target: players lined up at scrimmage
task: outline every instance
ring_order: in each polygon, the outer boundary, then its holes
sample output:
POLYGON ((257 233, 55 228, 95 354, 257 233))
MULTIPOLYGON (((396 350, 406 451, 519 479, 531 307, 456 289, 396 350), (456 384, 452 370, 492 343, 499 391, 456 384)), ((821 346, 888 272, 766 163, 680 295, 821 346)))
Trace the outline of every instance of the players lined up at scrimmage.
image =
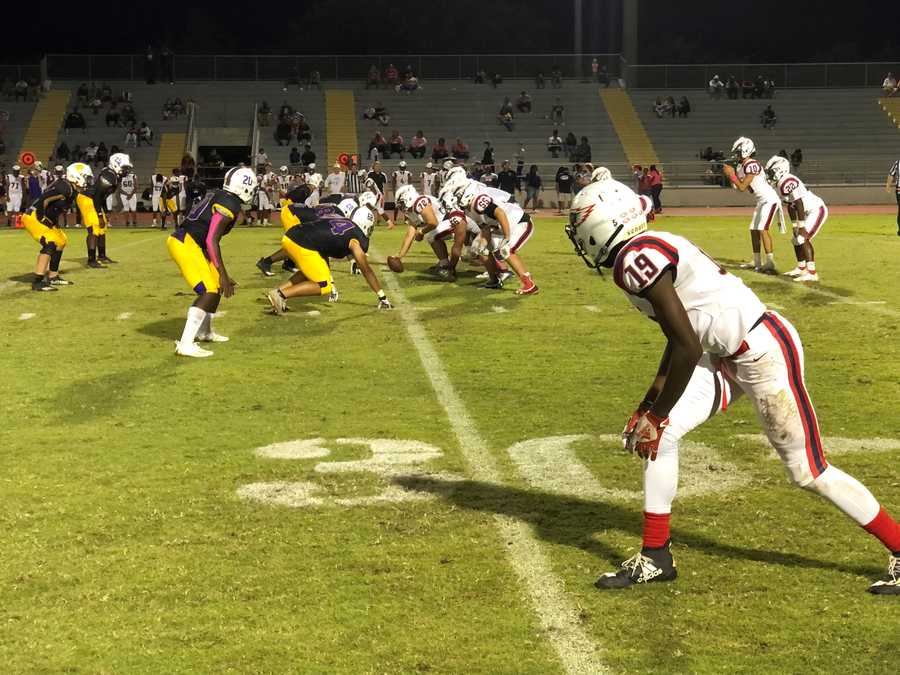
POLYGON ((623 429, 623 445, 644 460, 643 548, 616 571, 604 574, 594 584, 601 589, 621 589, 638 584, 672 581, 678 575, 670 547, 670 517, 678 483, 678 450, 682 437, 745 394, 772 446, 776 450, 792 483, 826 499, 878 540, 890 551, 887 575, 868 586, 871 593, 900 596, 900 527, 863 484, 826 461, 815 411, 805 382, 804 351, 799 335, 787 319, 766 307, 744 283, 683 237, 660 231, 648 231, 643 205, 629 191, 614 189, 602 180, 586 187, 573 199, 567 233, 578 255, 594 270, 610 269, 613 279, 636 309, 656 322, 667 339, 655 378, 623 429))

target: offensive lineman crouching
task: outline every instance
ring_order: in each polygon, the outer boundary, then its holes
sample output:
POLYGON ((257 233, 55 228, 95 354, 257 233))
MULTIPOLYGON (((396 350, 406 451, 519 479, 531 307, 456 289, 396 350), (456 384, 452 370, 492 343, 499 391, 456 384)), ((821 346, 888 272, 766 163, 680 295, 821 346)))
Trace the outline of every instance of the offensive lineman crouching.
POLYGON ((106 254, 106 234, 109 223, 107 207, 107 199, 116 192, 121 178, 129 174, 132 170, 130 157, 123 153, 115 153, 109 157, 109 165, 101 170, 90 189, 76 198, 76 203, 87 231, 88 268, 103 268, 105 263, 114 263, 106 254))

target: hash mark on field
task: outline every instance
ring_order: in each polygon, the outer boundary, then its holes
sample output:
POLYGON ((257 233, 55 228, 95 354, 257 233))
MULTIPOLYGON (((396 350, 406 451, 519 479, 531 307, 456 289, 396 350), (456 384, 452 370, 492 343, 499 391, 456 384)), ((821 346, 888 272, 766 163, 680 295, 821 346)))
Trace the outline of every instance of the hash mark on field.
POLYGON ((131 312, 124 312, 119 314, 116 318, 116 320, 121 321, 128 320, 134 314, 131 312))
POLYGON ((858 300, 842 296, 836 293, 812 286, 802 285, 801 288, 808 292, 818 294, 832 299, 834 301, 828 304, 846 304, 860 307, 887 316, 896 317, 900 317, 900 311, 889 307, 884 307, 885 301, 872 301, 858 300))
POLYGON ((23 321, 28 320, 36 316, 36 314, 34 313, 27 313, 27 312, 19 315, 18 320, 23 321))
POLYGON ((598 306, 594 305, 587 305, 583 307, 588 311, 594 313, 599 313, 602 311, 601 310, 598 306))
POLYGON ((507 313, 509 310, 504 307, 494 305, 492 309, 494 313, 507 313))
MULTIPOLYGON (((579 610, 566 597, 564 586, 538 542, 531 527, 522 520, 499 513, 493 517, 513 570, 525 588, 547 639, 555 650, 566 672, 572 674, 608 672, 599 659, 600 648, 583 629, 579 610)), ((385 275, 382 279, 397 299, 398 311, 437 398, 443 408, 475 481, 502 485, 500 470, 462 400, 455 389, 417 314, 417 309, 407 302, 398 282, 393 275, 385 275)))
POLYGON ((306 311, 306 315, 310 317, 317 317, 321 315, 321 312, 318 310, 311 310, 307 312, 306 311))

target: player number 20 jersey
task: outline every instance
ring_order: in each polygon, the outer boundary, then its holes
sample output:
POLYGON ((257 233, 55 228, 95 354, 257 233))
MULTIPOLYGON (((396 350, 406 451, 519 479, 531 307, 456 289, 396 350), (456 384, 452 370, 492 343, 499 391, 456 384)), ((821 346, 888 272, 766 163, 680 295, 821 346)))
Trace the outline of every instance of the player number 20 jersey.
POLYGON ((687 239, 670 233, 647 231, 630 240, 619 252, 614 263, 614 279, 633 305, 646 316, 654 318, 653 307, 644 295, 669 270, 673 271, 675 292, 685 308, 691 324, 704 350, 719 356, 729 356, 737 352, 744 338, 767 308, 742 281, 722 268, 711 258, 687 239))

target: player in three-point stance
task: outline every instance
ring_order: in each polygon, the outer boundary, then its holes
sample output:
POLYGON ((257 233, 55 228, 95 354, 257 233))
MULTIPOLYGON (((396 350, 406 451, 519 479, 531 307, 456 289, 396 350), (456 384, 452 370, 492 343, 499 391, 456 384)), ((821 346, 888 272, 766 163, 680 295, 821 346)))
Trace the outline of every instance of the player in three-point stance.
POLYGON ((798 334, 787 319, 768 309, 739 278, 727 272, 688 240, 671 233, 648 231, 638 200, 609 198, 598 184, 586 187, 574 198, 567 232, 577 252, 592 269, 612 268, 614 281, 641 313, 656 321, 668 340, 655 379, 623 430, 624 446, 644 459, 644 542, 640 552, 623 563, 619 572, 603 574, 595 584, 601 589, 623 588, 642 583, 674 580, 677 574, 670 548, 670 514, 678 483, 678 447, 681 438, 743 393, 756 411, 760 424, 782 461, 791 482, 827 499, 885 545, 890 552, 888 574, 868 588, 875 594, 900 594, 900 527, 862 483, 826 462, 815 412, 804 379, 804 351, 798 334))
MULTIPOLYGON (((287 192, 281 201, 283 205, 280 211, 280 220, 284 232, 299 223, 297 216, 290 210, 292 206, 312 208, 319 204, 318 193, 323 181, 321 175, 313 173, 306 176, 304 182, 287 192)), ((276 262, 283 261, 283 270, 293 272, 298 271, 293 267, 293 262, 281 247, 273 253, 258 260, 255 266, 266 276, 274 276, 271 267, 276 262)))
POLYGON ((751 242, 753 253, 753 261, 741 267, 769 274, 775 273, 774 252, 772 239, 769 229, 776 216, 779 220, 779 226, 784 229, 783 214, 778 196, 766 180, 763 168, 759 161, 755 159, 756 149, 752 139, 740 137, 733 143, 732 154, 738 164, 736 169, 726 164, 723 171, 734 187, 742 192, 748 192, 755 196, 756 204, 750 226, 751 242), (761 247, 765 250, 766 256, 765 264, 761 258, 761 247))
POLYGON ((131 171, 131 161, 129 155, 122 153, 115 153, 109 157, 109 165, 100 171, 89 190, 77 196, 76 203, 87 233, 86 241, 88 257, 88 268, 104 268, 105 264, 116 262, 107 257, 106 242, 106 234, 109 223, 108 210, 108 198, 114 194, 119 186, 119 181, 131 171))
POLYGON ((286 232, 282 240, 282 246, 294 262, 298 269, 288 282, 270 291, 267 296, 275 314, 279 315, 289 310, 285 300, 294 297, 329 296, 332 289, 332 277, 328 262, 329 258, 341 258, 350 257, 355 261, 370 287, 378 297, 378 309, 391 309, 391 305, 381 287, 377 277, 369 265, 366 255, 375 221, 375 211, 367 206, 359 206, 347 217, 331 217, 292 227, 286 232))
POLYGON ((776 187, 777 194, 786 203, 793 227, 792 241, 797 261, 797 267, 784 275, 793 277, 796 282, 817 282, 819 278, 816 267, 815 256, 812 240, 820 231, 828 216, 828 210, 823 200, 807 188, 798 177, 790 173, 790 163, 785 157, 773 156, 766 164, 765 170, 769 179, 776 187))
POLYGON ((91 167, 83 163, 74 163, 69 165, 64 176, 54 182, 21 217, 21 221, 29 235, 41 245, 35 268, 35 276, 31 288, 36 291, 56 291, 58 286, 73 284, 59 275, 60 262, 68 240, 66 234, 58 226, 58 220, 73 204, 76 198, 89 188, 92 177, 91 167))
POLYGON ((235 283, 227 273, 220 246, 221 239, 228 234, 242 215, 242 205, 251 204, 257 188, 256 172, 246 167, 235 167, 226 172, 223 188, 209 193, 195 205, 182 223, 167 239, 167 248, 185 280, 197 296, 189 310, 181 338, 176 343, 176 354, 191 357, 209 357, 214 353, 197 345, 195 339, 205 342, 226 342, 229 338, 215 333, 212 321, 222 296, 227 298, 233 296, 235 283))

